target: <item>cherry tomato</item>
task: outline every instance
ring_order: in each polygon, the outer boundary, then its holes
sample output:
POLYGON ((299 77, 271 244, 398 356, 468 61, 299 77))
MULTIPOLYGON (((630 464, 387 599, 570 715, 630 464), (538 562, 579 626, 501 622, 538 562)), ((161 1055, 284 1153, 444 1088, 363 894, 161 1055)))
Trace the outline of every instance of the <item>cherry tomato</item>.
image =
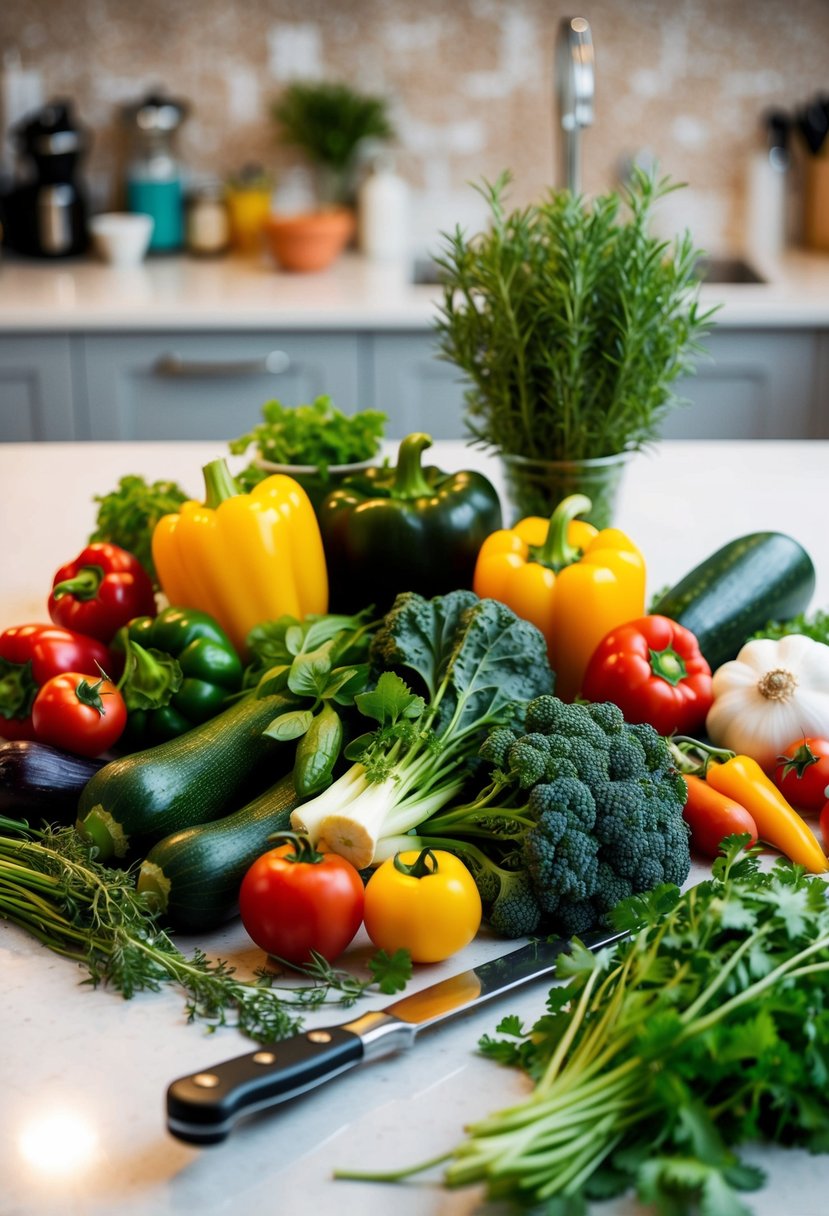
POLYGON ((294 964, 308 963, 313 950, 331 963, 344 952, 362 923, 364 890, 359 871, 336 852, 318 852, 305 837, 285 832, 281 837, 286 842, 260 856, 245 874, 240 888, 239 905, 242 922, 251 939, 267 953, 294 964))
POLYGON ((820 810, 826 798, 826 789, 829 784, 829 740, 818 738, 802 738, 786 748, 773 773, 775 783, 790 804, 801 809, 820 810))
POLYGON ((389 952, 402 948, 408 950, 413 961, 419 963, 437 962, 448 958, 471 942, 477 933, 482 917, 481 899, 475 882, 466 866, 450 852, 425 849, 400 853, 382 863, 366 885, 364 917, 366 931, 376 946, 389 952))
POLYGON ((67 672, 52 677, 42 685, 32 705, 32 721, 36 739, 84 756, 95 757, 108 750, 120 737, 126 724, 127 712, 123 697, 113 682, 104 677, 96 680, 87 674, 75 672, 67 672))

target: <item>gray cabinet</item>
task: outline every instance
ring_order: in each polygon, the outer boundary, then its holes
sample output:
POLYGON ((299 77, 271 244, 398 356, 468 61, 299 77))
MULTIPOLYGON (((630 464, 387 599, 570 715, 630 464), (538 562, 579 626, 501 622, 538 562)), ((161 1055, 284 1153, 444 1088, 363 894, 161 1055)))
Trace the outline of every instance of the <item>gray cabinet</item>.
POLYGON ((0 442, 15 442, 73 439, 74 435, 74 400, 70 340, 67 336, 21 335, 0 336, 0 442))
MULTIPOLYGON (((438 358, 436 336, 428 330, 396 332, 358 331, 298 332, 196 332, 10 335, 0 336, 0 441, 87 439, 120 440, 214 439, 225 442, 259 422, 263 403, 273 397, 294 406, 327 392, 343 412, 375 407, 388 415, 387 435, 394 439, 419 429, 439 439, 464 438, 463 377, 454 366, 438 358)), ((691 403, 670 413, 662 431, 665 439, 742 439, 829 438, 829 331, 721 329, 708 337, 695 374, 678 382, 677 391, 691 403)))
POLYGON ((310 401, 319 394, 330 393, 337 407, 348 413, 359 407, 359 353, 361 338, 355 334, 258 333, 254 335, 228 332, 190 334, 170 332, 144 335, 124 334, 85 337, 82 351, 85 399, 79 414, 79 438, 156 440, 197 439, 227 440, 248 430, 261 418, 261 404, 274 397, 291 406, 310 401))
POLYGON ((815 438, 829 439, 829 332, 821 332, 818 336, 816 384, 813 417, 813 434, 815 438))
MULTIPOLYGON (((815 403, 817 364, 817 336, 811 331, 773 330, 722 330, 705 339, 706 354, 698 358, 696 374, 678 382, 677 393, 691 403, 678 409, 668 417, 662 431, 665 439, 788 439, 813 437, 818 433, 815 403)), ((826 425, 827 409, 824 413, 824 434, 826 425)))
POLYGON ((400 437, 414 431, 424 431, 436 439, 456 439, 464 437, 463 408, 463 385, 460 372, 455 366, 438 358, 436 341, 433 335, 421 332, 393 334, 374 333, 372 343, 372 374, 366 401, 370 398, 374 407, 386 413, 389 418, 387 432, 390 437, 400 437))

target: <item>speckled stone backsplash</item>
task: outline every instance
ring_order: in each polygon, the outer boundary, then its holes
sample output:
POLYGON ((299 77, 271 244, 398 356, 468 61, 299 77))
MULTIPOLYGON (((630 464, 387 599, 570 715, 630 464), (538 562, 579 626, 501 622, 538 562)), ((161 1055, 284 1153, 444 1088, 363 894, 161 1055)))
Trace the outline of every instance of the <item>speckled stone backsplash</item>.
MULTIPOLYGON (((762 146, 759 118, 771 105, 791 110, 821 89, 829 92, 829 2, 823 0, 591 0, 584 5, 518 0, 269 0, 4 0, 0 8, 0 51, 18 50, 23 66, 40 72, 45 97, 70 96, 94 141, 83 169, 97 207, 120 205, 127 142, 118 110, 156 84, 191 103, 191 112, 177 138, 181 159, 192 174, 228 174, 255 160, 284 177, 297 156, 278 145, 269 109, 285 83, 299 76, 347 81, 359 89, 388 96, 399 135, 397 167, 413 189, 419 244, 443 227, 478 224, 483 206, 469 183, 510 168, 514 176, 512 201, 524 203, 560 181, 553 76, 555 35, 562 16, 585 15, 592 25, 596 65, 595 123, 583 136, 584 189, 591 194, 616 186, 624 160, 643 151, 689 187, 666 200, 665 226, 689 225, 698 241, 714 253, 741 247, 748 159, 762 146)), ((789 194, 797 198, 801 157, 794 157, 789 194)))

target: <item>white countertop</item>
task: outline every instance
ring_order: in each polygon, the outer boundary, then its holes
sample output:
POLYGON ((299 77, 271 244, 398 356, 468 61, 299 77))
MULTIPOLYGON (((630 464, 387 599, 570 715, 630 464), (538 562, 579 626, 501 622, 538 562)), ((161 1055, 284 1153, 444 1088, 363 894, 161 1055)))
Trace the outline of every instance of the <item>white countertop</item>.
MULTIPOLYGON (((231 256, 214 260, 186 257, 152 257, 134 269, 111 268, 91 258, 56 262, 0 257, 0 332, 101 332, 216 329, 231 330, 390 331, 431 329, 441 289, 411 284, 411 265, 374 263, 350 252, 329 270, 314 274, 291 274, 277 270, 269 259, 231 256)), ((701 307, 722 304, 716 320, 717 328, 829 327, 829 256, 794 251, 777 261, 756 265, 769 281, 758 285, 704 285, 701 292, 701 307)))
MULTIPOLYGON (((393 1168, 435 1156, 461 1140, 463 1124, 507 1104, 526 1089, 519 1075, 476 1057, 476 1040, 508 1012, 531 1020, 541 1013, 549 984, 543 980, 422 1036, 412 1052, 354 1070, 299 1100, 241 1125, 224 1145, 199 1150, 172 1139, 164 1128, 163 1095, 170 1080, 251 1049, 232 1029, 210 1036, 185 1022, 183 999, 176 993, 146 994, 127 1002, 114 993, 79 986, 83 973, 0 919, 0 1211, 5 1216, 166 1216, 197 1210, 201 1216, 263 1216, 284 1210, 292 1216, 387 1216, 467 1216, 480 1208, 480 1190, 445 1193, 435 1185, 436 1172, 403 1187, 332 1181, 332 1167, 393 1168), (67 1115, 79 1145, 63 1172, 39 1120, 67 1115)), ((649 592, 674 581, 728 540, 753 530, 787 530, 810 551, 819 574, 814 606, 829 604, 829 533, 827 529, 829 443, 686 443, 668 443, 634 460, 625 475, 617 523, 639 543, 648 562, 649 592)), ((173 478, 198 495, 201 465, 224 452, 216 443, 0 444, 0 568, 3 572, 0 627, 46 619, 45 600, 55 568, 81 549, 94 520, 93 494, 110 490, 124 473, 173 478)), ((745 1198, 755 1216, 824 1216, 828 1158, 758 1147, 745 1154, 770 1172, 767 1188, 745 1198)), ((261 961, 237 923, 195 942, 246 973, 261 961)), ((481 936, 471 948, 439 967, 418 969, 418 987, 506 950, 509 945, 481 936)), ((461 443, 436 443, 431 454, 443 468, 485 467, 500 486, 496 469, 461 443)), ((595 1208, 605 1216, 645 1216, 635 1200, 595 1208)), ((307 1026, 345 1021, 354 1014, 336 1010, 308 1015, 307 1026)))

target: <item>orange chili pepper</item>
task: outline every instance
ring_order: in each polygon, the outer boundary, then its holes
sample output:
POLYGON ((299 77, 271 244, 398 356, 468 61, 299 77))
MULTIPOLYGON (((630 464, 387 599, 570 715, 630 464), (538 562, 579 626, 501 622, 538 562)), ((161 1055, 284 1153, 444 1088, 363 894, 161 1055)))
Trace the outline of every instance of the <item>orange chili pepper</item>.
POLYGON ((753 818, 745 808, 732 798, 714 789, 705 779, 689 773, 681 773, 687 789, 687 797, 682 816, 691 829, 691 844, 700 853, 709 858, 716 858, 720 853, 721 842, 726 836, 748 834, 751 846, 756 843, 758 837, 756 825, 753 818))
POLYGON ((716 790, 732 798, 747 810, 755 821, 759 838, 777 849, 792 861, 803 866, 812 873, 822 873, 829 870, 829 863, 817 839, 808 825, 787 801, 757 762, 746 755, 734 755, 724 763, 713 763, 708 766, 705 774, 707 783, 716 790))
POLYGON ((582 495, 572 495, 559 504, 551 519, 528 517, 510 529, 501 529, 489 535, 479 551, 472 587, 480 597, 497 599, 540 629, 547 641, 550 663, 556 673, 556 695, 570 701, 578 694, 586 667, 597 645, 612 628, 644 615, 645 569, 641 553, 622 532, 611 528, 600 531, 585 521, 572 518, 591 509, 591 501, 582 495))

